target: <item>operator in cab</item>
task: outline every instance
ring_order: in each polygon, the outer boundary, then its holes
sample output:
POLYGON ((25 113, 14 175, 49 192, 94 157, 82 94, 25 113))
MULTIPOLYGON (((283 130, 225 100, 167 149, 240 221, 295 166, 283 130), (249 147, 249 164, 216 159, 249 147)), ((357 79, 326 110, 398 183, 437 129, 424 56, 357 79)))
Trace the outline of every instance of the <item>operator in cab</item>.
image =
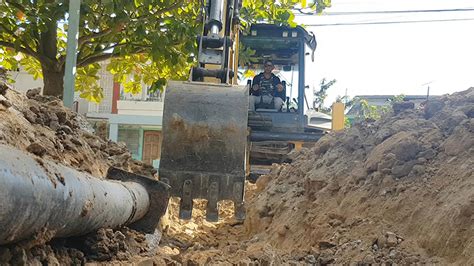
POLYGON ((273 62, 267 59, 264 64, 264 72, 261 73, 255 76, 252 83, 251 94, 249 98, 249 109, 255 112, 255 105, 261 103, 269 104, 273 101, 274 105, 273 108, 277 110, 281 109, 284 103, 283 99, 277 95, 283 91, 283 86, 279 78, 275 75, 272 72, 274 68, 273 62))

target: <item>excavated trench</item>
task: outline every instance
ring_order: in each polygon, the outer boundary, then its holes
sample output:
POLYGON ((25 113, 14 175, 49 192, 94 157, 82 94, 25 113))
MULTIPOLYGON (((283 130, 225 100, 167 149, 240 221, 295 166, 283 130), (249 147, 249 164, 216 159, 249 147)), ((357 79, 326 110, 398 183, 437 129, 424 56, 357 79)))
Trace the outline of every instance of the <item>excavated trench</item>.
MULTIPOLYGON (((271 264, 391 263, 402 264, 426 263, 431 264, 474 264, 474 230, 472 221, 474 212, 474 176, 472 168, 474 155, 474 87, 465 91, 441 97, 415 109, 409 104, 395 105, 395 110, 378 121, 362 122, 343 132, 327 134, 313 147, 292 154, 292 163, 273 166, 271 173, 258 179, 256 184, 246 184, 247 218, 242 224, 234 220, 231 202, 220 203, 220 220, 217 224, 205 221, 204 202, 196 201, 192 219, 188 221, 177 220, 178 199, 172 199, 166 216, 155 234, 145 235, 127 228, 115 229, 102 229, 86 236, 63 239, 53 239, 46 233, 39 232, 34 238, 15 244, 0 246, 0 264, 56 264, 115 263, 124 265, 146 263, 160 265, 239 264, 248 265, 271 264)), ((84 119, 64 108, 58 99, 40 96, 38 90, 30 90, 25 96, 11 89, 5 84, 0 84, 0 142, 30 153, 39 160, 51 160, 93 175, 98 178, 104 178, 108 167, 113 166, 152 177, 156 174, 152 167, 132 159, 130 153, 123 144, 107 141, 92 133, 84 119)))

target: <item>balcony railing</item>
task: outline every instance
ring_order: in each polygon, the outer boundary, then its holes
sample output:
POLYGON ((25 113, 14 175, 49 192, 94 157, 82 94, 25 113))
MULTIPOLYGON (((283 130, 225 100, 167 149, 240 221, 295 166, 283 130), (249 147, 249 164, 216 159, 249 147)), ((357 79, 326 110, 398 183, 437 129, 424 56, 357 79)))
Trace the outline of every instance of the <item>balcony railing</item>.
POLYGON ((156 92, 151 92, 146 94, 138 95, 125 94, 122 92, 121 91, 120 100, 125 101, 136 101, 155 102, 162 102, 163 100, 163 93, 160 91, 154 91, 156 92))

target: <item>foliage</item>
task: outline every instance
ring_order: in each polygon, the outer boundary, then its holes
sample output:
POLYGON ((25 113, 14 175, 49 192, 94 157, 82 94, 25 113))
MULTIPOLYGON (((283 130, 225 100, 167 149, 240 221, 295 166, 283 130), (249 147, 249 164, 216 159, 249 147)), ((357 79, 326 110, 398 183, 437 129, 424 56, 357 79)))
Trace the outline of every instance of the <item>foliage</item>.
POLYGON ((309 10, 313 12, 321 13, 326 8, 331 6, 331 0, 319 0, 309 3, 305 0, 285 0, 281 1, 251 0, 243 0, 240 12, 243 18, 243 26, 247 26, 249 23, 258 22, 264 22, 273 23, 281 25, 288 25, 292 27, 296 26, 294 19, 295 16, 292 10, 309 10))
POLYGON ((365 119, 376 120, 380 119, 383 114, 389 111, 388 106, 382 106, 370 105, 365 99, 361 99, 360 102, 362 113, 362 117, 365 119))
POLYGON ((309 1, 301 1, 301 5, 300 8, 296 8, 300 13, 309 14, 319 14, 326 8, 331 6, 331 0, 311 0, 309 1))
POLYGON ((80 92, 80 97, 81 97, 93 102, 99 102, 103 97, 103 92, 99 85, 98 86, 99 77, 98 73, 101 67, 100 63, 94 63, 77 69, 77 73, 75 86, 75 90, 80 92))
POLYGON ((324 107, 324 103, 327 97, 327 90, 332 86, 335 84, 336 80, 334 79, 328 82, 327 83, 325 78, 323 78, 320 83, 320 87, 319 90, 314 90, 313 107, 321 112, 327 113, 331 113, 330 108, 324 107))
MULTIPOLYGON (((93 101, 99 101, 103 94, 97 84, 99 69, 98 61, 110 60, 107 70, 114 74, 116 80, 121 82, 127 92, 138 93, 142 84, 151 85, 153 89, 161 89, 168 79, 187 79, 189 67, 195 62, 189 55, 196 52, 195 36, 202 30, 200 15, 202 1, 198 0, 187 1, 171 0, 136 0, 132 1, 116 0, 99 1, 93 0, 81 0, 77 66, 77 81, 76 90, 81 91, 81 96, 93 101)), ((66 37, 69 0, 47 0, 33 1, 5 0, 0 3, 0 65, 9 70, 16 70, 20 64, 36 78, 44 78, 46 92, 58 95, 62 94, 62 88, 49 88, 48 81, 53 78, 50 73, 64 73, 66 54, 66 37)), ((313 10, 321 10, 330 5, 330 1, 325 0, 310 4, 305 1, 286 0, 277 2, 261 0, 244 0, 241 12, 242 22, 244 26, 257 21, 263 21, 294 26, 292 7, 309 8, 313 10)))
POLYGON ((405 97, 405 95, 403 94, 399 94, 401 95, 397 95, 392 97, 388 100, 390 103, 392 105, 397 102, 401 102, 404 101, 405 97))
MULTIPOLYGON (((109 59, 115 61, 109 69, 123 75, 134 73, 134 85, 129 82, 127 87, 136 92, 141 88, 141 83, 150 84, 152 80, 157 81, 155 88, 159 87, 160 81, 166 78, 182 78, 184 69, 189 65, 190 61, 181 58, 187 58, 187 54, 194 49, 194 36, 199 27, 195 20, 199 10, 197 0, 187 3, 179 1, 126 1, 112 0, 101 3, 91 0, 82 0, 77 66, 77 84, 76 89, 80 91, 82 96, 90 100, 99 101, 103 94, 97 84, 99 67, 98 62, 109 59), (130 61, 130 55, 141 55, 148 58, 144 61, 151 62, 148 67, 164 66, 162 71, 143 71, 136 75, 135 70, 148 68, 143 65, 144 60, 130 61)), ((59 73, 64 72, 66 49, 66 38, 68 1, 6 1, 0 3, 0 43, 2 47, 0 55, 0 65, 10 70, 16 70, 19 64, 24 66, 26 70, 37 79, 47 70, 59 73)), ((122 75, 117 78, 123 80, 122 75)), ((63 88, 56 88, 61 92, 63 88)))
POLYGON ((355 100, 353 97, 351 100, 350 96, 346 95, 344 96, 337 96, 336 101, 336 102, 340 102, 344 103, 345 109, 346 111, 350 109, 351 109, 355 102, 355 100))
POLYGON ((350 119, 346 116, 344 118, 344 128, 349 128, 351 127, 351 123, 350 119))
POLYGON ((394 96, 389 99, 388 100, 389 105, 385 105, 381 106, 371 105, 364 99, 354 99, 354 100, 359 102, 361 106, 361 112, 362 112, 361 116, 365 119, 376 120, 380 119, 383 115, 391 111, 391 107, 394 103, 403 101, 405 97, 405 95, 401 94, 400 95, 394 96))
POLYGON ((257 60, 253 57, 256 53, 256 50, 252 49, 251 48, 244 45, 245 44, 240 44, 239 47, 239 56, 238 61, 239 59, 239 65, 242 66, 249 65, 249 64, 257 62, 257 60))

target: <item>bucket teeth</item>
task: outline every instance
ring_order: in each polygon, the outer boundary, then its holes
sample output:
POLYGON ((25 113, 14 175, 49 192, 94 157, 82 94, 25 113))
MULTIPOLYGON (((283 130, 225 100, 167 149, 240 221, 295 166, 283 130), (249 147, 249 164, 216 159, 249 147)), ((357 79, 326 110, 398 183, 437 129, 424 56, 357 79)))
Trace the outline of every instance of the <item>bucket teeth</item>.
POLYGON ((180 207, 179 218, 187 220, 191 219, 192 215, 193 202, 192 193, 192 180, 188 180, 190 179, 184 181, 182 191, 182 196, 180 202, 180 207))
POLYGON ((180 205, 179 214, 179 218, 185 220, 190 220, 192 216, 192 206, 191 204, 191 209, 183 209, 180 205))
POLYGON ((238 202, 234 202, 234 216, 237 221, 243 221, 245 220, 246 212, 245 206, 243 202, 237 203, 238 202))
POLYGON ((206 220, 212 222, 217 222, 218 220, 218 210, 219 190, 219 186, 218 182, 214 181, 210 183, 208 190, 208 199, 206 211, 206 220))
POLYGON ((212 204, 209 202, 208 201, 206 212, 206 220, 210 222, 217 222, 218 220, 218 211, 217 204, 212 204))

